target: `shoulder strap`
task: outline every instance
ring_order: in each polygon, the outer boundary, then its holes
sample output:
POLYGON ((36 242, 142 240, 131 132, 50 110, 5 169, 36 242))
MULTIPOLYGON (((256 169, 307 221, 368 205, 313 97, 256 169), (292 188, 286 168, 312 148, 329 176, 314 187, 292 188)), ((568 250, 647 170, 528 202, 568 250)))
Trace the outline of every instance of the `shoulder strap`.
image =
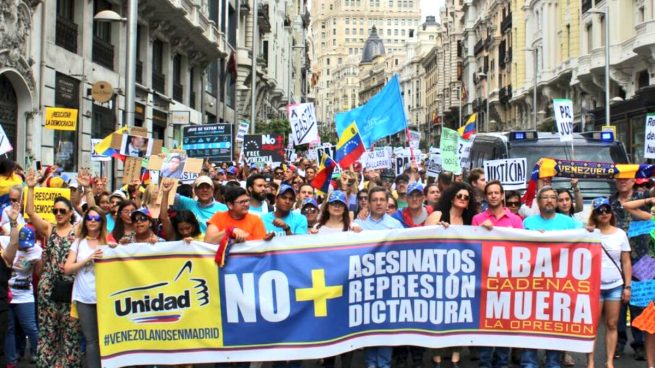
POLYGON ((607 256, 612 262, 619 271, 619 272, 624 283, 625 283, 624 275, 621 268, 616 262, 610 255, 606 248, 604 247, 602 243, 599 244, 607 256))

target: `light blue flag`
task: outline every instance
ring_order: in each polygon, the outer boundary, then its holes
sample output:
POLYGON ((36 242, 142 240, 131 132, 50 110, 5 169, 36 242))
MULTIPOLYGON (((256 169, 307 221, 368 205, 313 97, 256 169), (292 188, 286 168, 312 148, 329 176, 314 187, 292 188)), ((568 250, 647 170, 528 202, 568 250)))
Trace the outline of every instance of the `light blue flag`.
POLYGON ((388 82, 383 89, 374 96, 365 104, 354 109, 341 113, 336 114, 335 121, 339 137, 345 129, 354 121, 356 124, 360 135, 367 149, 378 140, 406 129, 406 118, 402 96, 400 91, 400 87, 397 75, 394 75, 388 82))

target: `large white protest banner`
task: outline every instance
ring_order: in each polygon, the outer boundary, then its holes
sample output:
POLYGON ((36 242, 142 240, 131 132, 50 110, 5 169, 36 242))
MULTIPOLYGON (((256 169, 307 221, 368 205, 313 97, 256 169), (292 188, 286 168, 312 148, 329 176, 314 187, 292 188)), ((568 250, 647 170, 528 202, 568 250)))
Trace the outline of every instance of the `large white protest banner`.
POLYGON ((650 113, 652 114, 647 114, 646 119, 645 135, 644 148, 644 158, 651 158, 651 159, 655 158, 655 113, 650 113))
POLYGON ((560 137, 560 141, 573 141, 573 117, 574 119, 572 101, 569 99, 554 99, 553 103, 556 123, 560 137))
POLYGON ((303 103, 301 104, 296 104, 288 106, 288 114, 289 120, 292 130, 292 134, 295 145, 300 145, 312 143, 318 143, 320 139, 318 132, 316 117, 313 103, 303 103))
POLYGON ((505 189, 512 190, 522 189, 526 188, 527 172, 527 162, 526 158, 514 158, 510 159, 489 160, 484 162, 485 177, 488 182, 494 180, 500 181, 505 189))

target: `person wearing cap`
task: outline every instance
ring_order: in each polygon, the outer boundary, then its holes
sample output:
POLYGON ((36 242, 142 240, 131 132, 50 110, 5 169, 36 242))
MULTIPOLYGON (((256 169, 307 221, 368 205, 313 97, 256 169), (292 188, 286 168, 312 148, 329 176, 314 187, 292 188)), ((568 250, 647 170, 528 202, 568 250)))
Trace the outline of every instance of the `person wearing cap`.
POLYGON ((313 228, 318 220, 318 214, 320 209, 318 203, 313 197, 309 197, 304 199, 301 205, 300 209, 300 213, 306 218, 307 222, 308 228, 313 228))
POLYGON ((439 219, 433 214, 435 213, 432 208, 423 204, 425 197, 423 193, 424 189, 423 185, 417 182, 414 182, 407 187, 405 196, 407 207, 402 209, 400 208, 391 216, 401 223, 406 228, 417 227, 427 225, 433 225, 437 224, 439 219))
POLYGON ((215 213, 227 211, 228 207, 224 204, 217 202, 214 198, 214 183, 208 176, 202 175, 196 179, 193 186, 195 195, 198 199, 196 200, 175 194, 175 202, 173 206, 176 211, 183 210, 189 210, 195 215, 199 222, 202 234, 207 232, 207 222, 215 213))
POLYGON ((368 190, 368 216, 364 219, 356 219, 355 222, 364 230, 380 230, 404 228, 403 224, 398 220, 387 214, 389 194, 384 187, 374 186, 368 190))
POLYGON ((8 295, 9 287, 9 280, 12 275, 12 266, 16 258, 19 246, 19 232, 21 229, 18 223, 19 207, 17 203, 12 203, 9 208, 8 215, 10 228, 9 235, 0 237, 0 242, 2 246, 0 253, 2 260, 0 263, 0 331, 4 332, 0 334, 0 355, 5 355, 5 338, 8 325, 8 317, 10 308, 8 295))
POLYGON ((149 211, 143 207, 132 212, 130 216, 134 227, 134 232, 127 235, 120 239, 120 244, 139 243, 151 243, 164 242, 165 240, 155 234, 155 223, 149 211))
POLYGON ((268 203, 266 195, 266 176, 259 174, 253 174, 248 177, 246 181, 246 189, 250 197, 250 202, 249 213, 260 216, 273 211, 273 207, 268 203))
POLYGON ((229 166, 226 171, 227 179, 229 181, 233 180, 237 180, 238 169, 234 166, 229 166))
POLYGON ((283 236, 307 234, 308 228, 307 219, 302 215, 292 211, 296 198, 296 192, 292 186, 285 184, 281 184, 276 199, 274 212, 268 213, 261 216, 268 234, 272 232, 277 236, 283 236))
MULTIPOLYGON (((606 367, 612 368, 618 335, 617 327, 621 305, 629 302, 631 295, 632 271, 632 264, 630 258, 630 244, 626 232, 616 227, 616 220, 608 199, 601 197, 592 200, 593 210, 589 217, 589 224, 595 226, 600 232, 600 238, 603 249, 602 258, 600 295, 602 312, 604 312, 605 327, 606 367)), ((594 361, 594 352, 588 354, 588 361, 594 361)))
POLYGON ((394 180, 395 188, 392 192, 392 196, 397 200, 398 206, 399 209, 403 209, 408 206, 408 202, 406 197, 408 194, 408 185, 410 180, 409 176, 405 174, 402 174, 397 176, 394 180))
MULTIPOLYGON (((505 227, 523 229, 523 223, 521 218, 505 207, 503 203, 504 197, 504 189, 500 181, 494 180, 485 183, 484 192, 487 205, 487 209, 473 217, 472 226, 481 226, 491 231, 495 227, 505 227)), ((498 347, 484 346, 478 348, 479 356, 479 368, 509 367, 510 353, 509 347, 498 347), (493 364, 494 349, 497 362, 493 364)))
POLYGON ((12 295, 9 312, 5 346, 5 354, 7 366, 16 366, 19 357, 16 350, 16 322, 20 324, 23 333, 21 337, 28 336, 33 352, 37 351, 38 330, 36 322, 35 301, 32 284, 32 276, 34 271, 40 264, 43 250, 36 240, 36 232, 31 226, 25 225, 20 228, 18 235, 18 250, 12 268, 13 272, 9 281, 9 285, 12 295))
POLYGON ((223 212, 218 212, 211 217, 207 222, 208 226, 205 236, 204 241, 210 243, 218 244, 226 233, 229 232, 235 241, 240 242, 251 240, 269 240, 273 234, 266 234, 265 226, 260 217, 249 213, 250 198, 245 189, 239 186, 230 186, 226 188, 224 197, 227 204, 228 210, 223 212))
POLYGON ((347 202, 346 195, 343 191, 337 190, 333 190, 328 197, 327 201, 323 205, 320 216, 317 223, 309 232, 313 234, 319 234, 350 231, 361 232, 361 227, 360 226, 351 221, 350 215, 347 209, 347 202))

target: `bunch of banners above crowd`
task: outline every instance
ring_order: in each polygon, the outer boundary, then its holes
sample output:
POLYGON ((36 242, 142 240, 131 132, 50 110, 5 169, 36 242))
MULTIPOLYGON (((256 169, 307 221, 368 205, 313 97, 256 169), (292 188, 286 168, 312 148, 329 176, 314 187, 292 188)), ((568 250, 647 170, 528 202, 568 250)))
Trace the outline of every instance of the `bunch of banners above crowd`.
POLYGON ((349 233, 334 234, 329 237, 299 236, 233 245, 224 268, 218 268, 214 262, 216 246, 204 243, 167 242, 156 245, 136 244, 104 250, 103 259, 96 261, 98 319, 103 367, 113 367, 152 364, 267 361, 312 359, 332 356, 363 347, 413 345, 435 348, 453 346, 495 346, 528 347, 583 352, 592 352, 598 323, 601 252, 597 234, 581 230, 544 233, 501 228, 489 231, 480 227, 452 226, 446 229, 437 226, 360 233, 355 241, 349 233))

